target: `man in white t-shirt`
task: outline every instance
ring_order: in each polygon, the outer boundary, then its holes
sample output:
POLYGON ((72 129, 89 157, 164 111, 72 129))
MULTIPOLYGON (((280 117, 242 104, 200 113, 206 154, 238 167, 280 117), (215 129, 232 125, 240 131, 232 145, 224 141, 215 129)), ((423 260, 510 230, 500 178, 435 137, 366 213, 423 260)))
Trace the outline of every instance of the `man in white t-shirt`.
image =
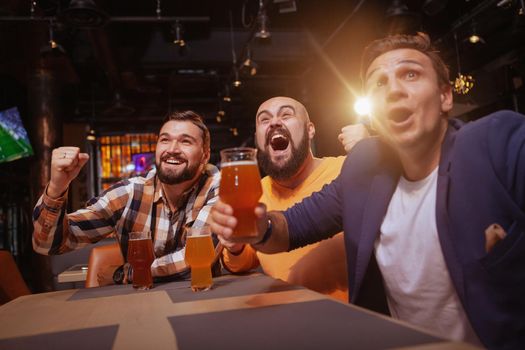
MULTIPOLYGON (((500 111, 467 125, 447 117, 453 102, 448 70, 425 34, 397 35, 373 42, 364 52, 362 71, 365 91, 373 101, 372 122, 380 137, 361 141, 348 156, 340 175, 331 184, 284 212, 266 212, 264 205, 257 208, 259 236, 247 242, 262 252, 271 253, 299 247, 323 239, 339 230, 344 229, 349 279, 350 301, 377 310, 385 300, 389 313, 394 317, 431 330, 444 337, 493 348, 510 349, 525 348, 525 116, 509 111, 500 111)), ((229 239, 236 222, 230 207, 219 201, 212 210, 212 229, 225 240, 229 239)))

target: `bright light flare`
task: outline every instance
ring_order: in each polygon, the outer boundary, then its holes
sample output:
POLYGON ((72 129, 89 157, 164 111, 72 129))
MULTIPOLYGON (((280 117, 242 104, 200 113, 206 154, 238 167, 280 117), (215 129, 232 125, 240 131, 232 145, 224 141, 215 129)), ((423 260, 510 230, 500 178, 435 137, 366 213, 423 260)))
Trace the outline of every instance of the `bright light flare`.
POLYGON ((363 116, 369 116, 371 111, 371 104, 370 100, 366 97, 360 97, 358 98, 357 98, 354 104, 354 110, 358 115, 363 116))

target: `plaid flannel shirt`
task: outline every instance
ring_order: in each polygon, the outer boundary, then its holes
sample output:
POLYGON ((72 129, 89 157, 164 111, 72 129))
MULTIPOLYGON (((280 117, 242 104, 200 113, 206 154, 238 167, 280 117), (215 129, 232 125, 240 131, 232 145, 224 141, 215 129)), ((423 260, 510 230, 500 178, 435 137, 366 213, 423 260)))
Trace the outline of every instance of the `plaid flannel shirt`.
MULTIPOLYGON (((137 231, 152 231, 155 259, 152 265, 152 274, 157 277, 186 273, 188 268, 184 261, 185 243, 185 229, 189 227, 202 227, 207 223, 211 207, 217 201, 220 178, 220 171, 214 166, 208 163, 203 174, 196 184, 186 192, 177 212, 171 212, 165 199, 155 170, 150 171, 146 177, 136 177, 121 181, 88 202, 87 207, 68 214, 66 210, 67 193, 57 199, 52 199, 44 193, 37 202, 33 214, 34 233, 33 238, 33 246, 36 252, 46 255, 60 254, 87 246, 113 234, 118 238, 125 259, 127 255, 128 232, 137 231)), ((217 249, 217 240, 213 239, 217 249)))

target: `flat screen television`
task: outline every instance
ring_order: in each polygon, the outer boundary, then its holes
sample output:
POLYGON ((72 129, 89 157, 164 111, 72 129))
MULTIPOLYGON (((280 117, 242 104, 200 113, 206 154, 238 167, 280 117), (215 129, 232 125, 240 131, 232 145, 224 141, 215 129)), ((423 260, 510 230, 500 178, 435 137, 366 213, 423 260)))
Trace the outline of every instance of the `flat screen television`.
POLYGON ((12 161, 24 157, 33 155, 33 151, 25 128, 22 123, 18 109, 16 107, 1 111, 0 112, 0 163, 12 161))

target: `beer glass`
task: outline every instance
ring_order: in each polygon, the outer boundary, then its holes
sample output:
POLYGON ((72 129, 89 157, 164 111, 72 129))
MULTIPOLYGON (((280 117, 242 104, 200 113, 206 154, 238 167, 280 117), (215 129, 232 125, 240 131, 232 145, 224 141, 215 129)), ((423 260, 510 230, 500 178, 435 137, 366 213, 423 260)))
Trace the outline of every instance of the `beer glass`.
POLYGON ((205 226, 200 228, 189 228, 186 233, 185 262, 191 269, 191 287, 193 291, 209 290, 213 284, 212 280, 211 265, 214 259, 214 248, 209 227, 205 226))
POLYGON ((153 246, 150 232, 129 232, 127 261, 131 264, 133 271, 132 275, 133 287, 140 290, 146 290, 153 287, 153 280, 151 272, 151 268, 154 258, 153 246))
POLYGON ((254 210, 257 205, 262 194, 262 190, 260 182, 260 177, 256 157, 256 149, 252 148, 229 148, 221 151, 221 178, 219 194, 221 200, 233 207, 233 214, 237 220, 237 225, 233 233, 233 238, 253 237, 257 237, 256 219, 254 210))

